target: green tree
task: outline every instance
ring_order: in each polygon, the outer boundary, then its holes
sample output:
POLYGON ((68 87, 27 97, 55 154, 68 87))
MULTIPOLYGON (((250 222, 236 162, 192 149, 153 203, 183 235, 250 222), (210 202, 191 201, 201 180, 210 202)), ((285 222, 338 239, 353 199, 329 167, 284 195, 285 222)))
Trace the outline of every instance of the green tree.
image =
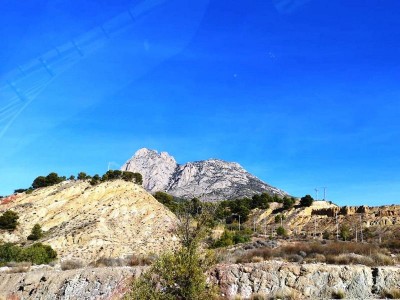
POLYGON ((78 172, 77 179, 80 180, 85 180, 90 178, 90 176, 89 176, 84 172, 80 172, 79 174, 78 172))
POLYGON ((94 186, 95 185, 99 184, 101 181, 101 179, 99 175, 97 174, 95 174, 92 178, 90 182, 90 184, 94 186))
POLYGON ((51 186, 59 183, 65 180, 65 177, 59 177, 57 173, 53 172, 46 176, 46 182, 47 186, 51 186))
POLYGON ((293 207, 295 203, 295 198, 291 197, 289 197, 285 196, 283 199, 283 209, 286 210, 287 210, 293 207))
POLYGON ((38 240, 43 237, 43 232, 41 226, 39 224, 35 224, 31 231, 31 234, 26 238, 29 240, 38 240))
POLYGON ((32 184, 32 188, 37 189, 37 188, 46 187, 47 185, 47 181, 46 177, 42 176, 37 176, 39 177, 35 178, 32 184))
POLYGON ((19 217, 17 213, 13 211, 9 210, 5 212, 0 216, 0 229, 10 230, 11 231, 15 230, 18 224, 18 221, 19 217))
POLYGON ((304 207, 308 207, 311 206, 314 200, 310 195, 305 195, 307 196, 302 197, 300 201, 300 205, 304 207))
POLYGON ((157 200, 164 205, 170 210, 175 213, 177 213, 178 209, 179 206, 177 202, 175 202, 174 197, 164 192, 158 191, 153 195, 156 200, 157 200))

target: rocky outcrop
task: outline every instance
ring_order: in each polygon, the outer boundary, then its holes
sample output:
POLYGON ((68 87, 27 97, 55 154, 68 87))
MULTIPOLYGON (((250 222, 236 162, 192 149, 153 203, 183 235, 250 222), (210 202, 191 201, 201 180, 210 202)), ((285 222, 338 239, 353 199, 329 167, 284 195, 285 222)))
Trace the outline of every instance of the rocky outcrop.
POLYGON ((203 200, 210 201, 250 197, 255 194, 265 192, 281 196, 286 195, 286 193, 265 183, 242 168, 239 164, 215 159, 211 159, 203 161, 191 162, 181 165, 177 164, 174 158, 165 152, 159 153, 153 150, 145 149, 141 149, 122 166, 121 170, 141 173, 143 178, 143 187, 150 192, 165 191, 177 197, 188 199, 195 197, 203 200))
POLYGON ((0 272, 0 299, 11 299, 15 300, 24 299, 44 299, 48 300, 57 299, 81 300, 100 299, 122 299, 129 288, 132 278, 139 276, 143 270, 141 267, 119 267, 115 268, 100 268, 78 269, 65 271, 47 270, 45 269, 33 271, 26 273, 14 273, 10 274, 0 272))
MULTIPOLYGON (((249 299, 251 295, 256 294, 283 299, 331 299, 340 293, 347 299, 379 299, 384 291, 400 289, 400 267, 380 267, 374 268, 358 265, 345 266, 341 265, 309 264, 301 264, 276 261, 266 261, 266 262, 246 264, 227 264, 215 266, 209 273, 209 280, 220 287, 224 299, 234 299, 238 294, 244 299, 249 299)), ((41 269, 25 273, 12 273, 0 272, 0 299, 121 299, 129 289, 131 280, 139 275, 144 271, 143 267, 122 267, 112 268, 93 268, 62 271, 41 269)))
POLYGON ((267 262, 247 264, 219 265, 211 272, 212 280, 221 287, 221 292, 229 299, 234 299, 236 295, 240 295, 242 298, 247 299, 253 294, 259 294, 267 296, 280 296, 282 299, 286 297, 293 297, 287 299, 331 299, 340 293, 344 295, 346 299, 378 299, 385 290, 400 289, 400 267, 384 267, 374 268, 358 265, 347 266, 339 265, 311 264, 303 264, 289 263, 278 261, 269 261, 267 262))
POLYGON ((61 259, 77 259, 87 263, 102 257, 109 258, 123 257, 134 254, 136 255, 160 252, 175 247, 176 243, 176 238, 173 232, 176 222, 176 216, 162 205, 140 186, 133 183, 117 180, 93 186, 87 181, 66 181, 53 186, 35 190, 30 194, 23 193, 9 201, 3 202, 0 206, 0 214, 7 210, 13 210, 19 214, 19 225, 13 233, 1 232, 1 239, 7 242, 25 243, 33 226, 38 223, 46 233, 44 238, 39 241, 51 245, 57 252, 61 259))

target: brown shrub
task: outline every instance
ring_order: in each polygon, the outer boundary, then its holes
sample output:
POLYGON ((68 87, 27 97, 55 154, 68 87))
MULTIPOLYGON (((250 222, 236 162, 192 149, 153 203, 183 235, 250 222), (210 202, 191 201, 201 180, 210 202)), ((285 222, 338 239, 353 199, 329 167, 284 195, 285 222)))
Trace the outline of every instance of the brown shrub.
POLYGON ((64 270, 69 270, 83 268, 84 266, 83 262, 79 260, 65 260, 61 262, 61 269, 64 270))
POLYGON ((10 262, 6 265, 11 269, 7 270, 7 273, 24 273, 29 271, 32 264, 29 262, 10 262))

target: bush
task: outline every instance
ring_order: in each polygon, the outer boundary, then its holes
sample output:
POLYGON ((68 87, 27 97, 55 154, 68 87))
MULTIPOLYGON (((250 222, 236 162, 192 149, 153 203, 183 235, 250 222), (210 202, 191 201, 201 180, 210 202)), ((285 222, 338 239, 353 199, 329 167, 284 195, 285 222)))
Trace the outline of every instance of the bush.
POLYGON ((47 264, 54 260, 57 256, 57 254, 50 246, 39 243, 34 244, 26 248, 19 247, 10 243, 0 244, 0 263, 5 263, 13 261, 18 262, 30 262, 34 264, 47 264))
POLYGON ((335 299, 344 299, 345 297, 345 292, 343 290, 339 290, 332 293, 332 298, 335 299))
POLYGON ((282 236, 286 236, 287 234, 285 229, 281 226, 279 226, 276 230, 277 235, 282 236))
POLYGON ((57 253, 48 245, 44 245, 40 243, 36 243, 31 246, 28 247, 23 249, 21 255, 21 261, 28 261, 33 263, 34 264, 47 264, 56 259, 57 255, 57 253))
POLYGON ((286 196, 283 199, 283 209, 286 210, 287 210, 293 207, 295 203, 295 198, 291 197, 290 198, 286 196))
POLYGON ((22 249, 19 247, 11 243, 0 244, 0 265, 2 264, 4 265, 5 263, 13 261, 16 262, 20 261, 22 249))
POLYGON ((26 238, 29 240, 33 240, 35 241, 43 237, 43 232, 40 225, 39 224, 35 224, 31 231, 31 234, 26 238))
POLYGON ((84 265, 82 261, 78 260, 65 260, 61 262, 61 268, 63 271, 68 270, 79 269, 84 267, 84 265))
POLYGON ((9 210, 5 212, 0 217, 0 229, 8 230, 12 231, 15 230, 18 224, 18 221, 19 217, 17 213, 13 211, 9 210))
POLYGON ((384 290, 382 293, 382 297, 384 297, 390 299, 400 299, 400 289, 398 288, 393 288, 389 290, 384 290))

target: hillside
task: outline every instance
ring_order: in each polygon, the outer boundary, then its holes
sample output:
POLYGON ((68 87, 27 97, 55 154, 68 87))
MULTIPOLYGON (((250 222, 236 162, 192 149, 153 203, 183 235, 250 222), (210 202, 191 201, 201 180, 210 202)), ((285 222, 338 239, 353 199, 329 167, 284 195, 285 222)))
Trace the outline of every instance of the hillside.
POLYGON ((214 159, 186 163, 181 165, 176 162, 174 158, 165 152, 158 153, 157 151, 144 148, 137 151, 134 156, 125 163, 120 169, 124 171, 139 172, 143 177, 143 185, 145 189, 153 193, 159 191, 163 191, 180 198, 189 199, 196 197, 205 201, 211 201, 242 198, 243 197, 250 197, 255 194, 266 192, 272 195, 285 196, 286 192, 267 184, 248 172, 237 163, 214 159))
POLYGON ((1 232, 1 239, 6 242, 24 243, 32 228, 37 222, 47 234, 40 241, 50 245, 57 251, 59 258, 68 259, 74 258, 89 262, 102 257, 121 257, 131 254, 138 254, 158 253, 165 249, 174 247, 176 239, 172 233, 176 219, 174 215, 138 185, 120 180, 101 183, 95 186, 91 186, 88 181, 66 181, 53 186, 35 190, 30 194, 22 193, 5 200, 0 204, 0 214, 7 210, 12 210, 18 213, 20 224, 13 233, 1 232))
POLYGON ((282 223, 274 221, 276 216, 282 214, 284 217, 282 224, 291 234, 295 236, 307 238, 314 237, 315 232, 317 238, 321 238, 324 233, 329 235, 331 239, 336 238, 337 228, 340 230, 344 225, 349 228, 352 238, 355 239, 356 229, 359 241, 361 238, 360 228, 362 224, 363 232, 363 239, 373 239, 376 241, 387 237, 389 239, 392 234, 400 234, 400 205, 395 205, 375 207, 361 206, 357 207, 353 206, 348 206, 340 207, 326 201, 314 201, 313 206, 304 208, 296 205, 288 210, 282 210, 282 205, 277 203, 271 203, 270 209, 264 210, 255 210, 251 215, 248 222, 248 227, 253 227, 255 222, 260 233, 267 232, 267 234, 274 233, 276 228, 282 223))

